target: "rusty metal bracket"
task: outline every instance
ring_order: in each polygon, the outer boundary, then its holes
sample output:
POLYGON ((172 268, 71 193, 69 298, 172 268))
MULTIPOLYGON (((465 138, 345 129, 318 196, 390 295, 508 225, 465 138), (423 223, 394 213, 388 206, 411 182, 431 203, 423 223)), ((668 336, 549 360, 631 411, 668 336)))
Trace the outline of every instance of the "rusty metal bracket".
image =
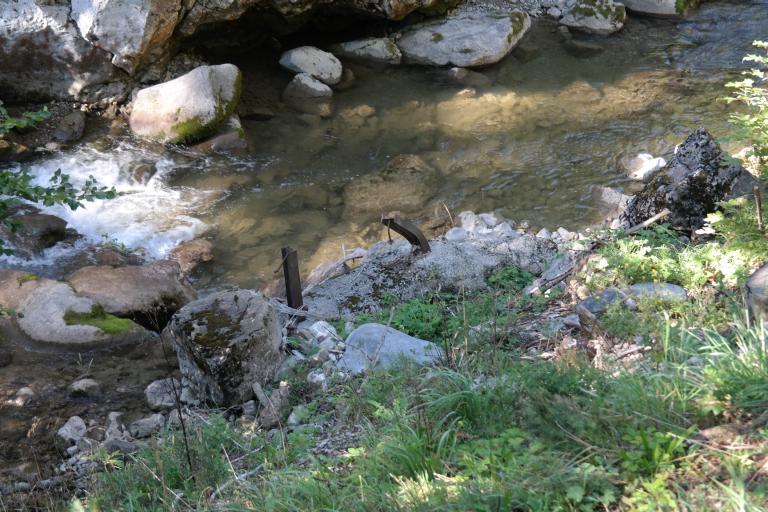
POLYGON ((428 253, 431 249, 429 243, 424 235, 414 224, 409 221, 396 216, 394 217, 382 217, 381 223, 389 229, 393 230, 402 236, 418 251, 424 253, 428 253))

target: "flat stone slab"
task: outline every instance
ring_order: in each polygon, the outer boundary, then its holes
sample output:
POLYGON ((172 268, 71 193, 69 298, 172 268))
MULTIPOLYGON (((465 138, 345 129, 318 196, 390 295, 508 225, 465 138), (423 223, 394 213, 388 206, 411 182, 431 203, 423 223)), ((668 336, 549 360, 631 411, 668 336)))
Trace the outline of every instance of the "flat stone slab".
POLYGON ((464 13, 447 19, 429 22, 413 26, 404 33, 397 43, 406 61, 415 64, 438 66, 479 67, 496 63, 506 56, 517 44, 530 27, 530 19, 528 15, 519 11, 508 13, 464 13))
POLYGON ((441 349, 434 343, 410 336, 390 327, 379 324, 364 324, 353 331, 345 341, 346 349, 338 364, 339 368, 346 370, 354 374, 358 374, 370 369, 387 369, 401 361, 406 360, 423 365, 433 364, 438 361, 442 354, 441 349))

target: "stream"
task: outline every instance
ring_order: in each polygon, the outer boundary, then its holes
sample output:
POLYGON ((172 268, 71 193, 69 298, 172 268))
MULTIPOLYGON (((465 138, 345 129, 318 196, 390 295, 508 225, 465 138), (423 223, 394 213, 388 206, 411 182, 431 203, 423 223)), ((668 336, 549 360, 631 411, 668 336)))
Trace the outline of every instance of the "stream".
MULTIPOLYGON (((46 210, 63 218, 82 236, 76 243, 51 248, 39 259, 27 261, 6 257, 3 266, 30 270, 57 278, 85 246, 107 242, 142 253, 148 259, 165 258, 178 243, 203 236, 214 242, 214 260, 201 266, 192 277, 198 289, 234 284, 253 289, 272 279, 280 261, 280 246, 298 247, 304 273, 323 262, 341 257, 343 249, 369 245, 387 235, 378 218, 389 210, 387 197, 368 198, 364 205, 344 188, 382 170, 395 155, 416 154, 438 171, 418 201, 419 209, 404 213, 420 222, 448 212, 499 210, 502 216, 537 227, 578 229, 599 222, 603 213, 594 191, 599 185, 633 190, 621 161, 642 152, 668 157, 691 130, 704 125, 733 152, 741 148, 730 137, 724 83, 736 77, 753 40, 768 39, 768 0, 706 3, 684 21, 631 16, 622 32, 608 38, 577 38, 600 45, 604 51, 586 58, 568 52, 554 22, 536 19, 520 47, 499 64, 479 71, 491 82, 470 92, 446 78, 444 70, 415 67, 372 69, 353 65, 355 87, 334 93, 335 116, 325 120, 299 115, 278 104, 280 93, 291 76, 277 65, 280 51, 228 56, 244 72, 243 106, 269 114, 247 116, 243 121, 250 148, 246 156, 202 156, 181 148, 166 148, 135 140, 124 132, 101 137, 33 162, 29 168, 42 184, 59 168, 77 184, 92 176, 124 193, 115 200, 90 203, 76 211, 55 207, 46 210), (130 180, 130 168, 139 161, 157 169, 146 185, 130 180)), ((0 370, 1 408, 0 459, 36 461, 34 438, 50 436, 56 419, 78 414, 130 409, 141 417, 143 390, 149 381, 166 375, 170 368, 158 353, 150 358, 141 346, 126 354, 62 355, 26 351, 11 343, 15 362, 0 370), (107 384, 100 404, 62 399, 61 390, 77 376, 88 374, 107 384), (20 386, 31 386, 38 394, 35 407, 15 408, 6 402, 20 386)))

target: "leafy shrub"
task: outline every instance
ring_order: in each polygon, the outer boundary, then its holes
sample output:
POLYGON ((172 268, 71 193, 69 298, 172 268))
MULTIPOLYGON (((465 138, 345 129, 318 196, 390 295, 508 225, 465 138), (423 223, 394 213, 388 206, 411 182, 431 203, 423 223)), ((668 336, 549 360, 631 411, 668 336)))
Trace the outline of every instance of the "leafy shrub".
POLYGON ((766 51, 766 55, 750 54, 745 57, 743 61, 756 63, 756 67, 744 72, 745 79, 739 81, 729 82, 725 86, 735 90, 732 96, 725 99, 730 103, 737 102, 746 106, 746 112, 733 114, 730 119, 737 128, 741 139, 751 145, 751 155, 759 158, 764 164, 768 156, 768 90, 767 86, 768 50, 768 42, 756 41, 752 44, 757 48, 766 51))

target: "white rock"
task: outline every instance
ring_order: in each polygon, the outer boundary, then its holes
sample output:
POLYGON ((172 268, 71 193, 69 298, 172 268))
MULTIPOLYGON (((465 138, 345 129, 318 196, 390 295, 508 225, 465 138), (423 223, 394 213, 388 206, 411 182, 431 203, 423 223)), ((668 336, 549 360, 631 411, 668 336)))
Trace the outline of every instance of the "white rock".
POLYGON ((542 228, 536 235, 537 238, 550 239, 551 239, 552 235, 550 231, 545 228, 542 228))
POLYGON ((332 325, 324 321, 317 321, 310 326, 309 331, 312 337, 321 345, 327 340, 331 340, 335 347, 335 340, 339 338, 337 331, 332 325))
POLYGON ((442 355, 441 349, 434 343, 413 337, 387 326, 379 324, 364 324, 353 331, 346 340, 346 349, 338 364, 339 368, 354 374, 358 374, 371 369, 384 369, 389 368, 402 360, 408 360, 422 365, 435 363, 442 355))
POLYGON ((444 238, 448 241, 455 242, 466 240, 468 236, 467 231, 463 228, 459 227, 455 227, 447 231, 444 238))
POLYGON ((508 14, 467 12, 442 20, 432 21, 410 27, 404 33, 397 43, 405 59, 409 63, 438 66, 478 67, 496 63, 506 56, 517 44, 530 27, 530 17, 521 11, 513 11, 508 14))
POLYGON ((489 213, 482 213, 477 216, 479 220, 481 220, 485 225, 487 227, 491 228, 496 226, 499 222, 495 214, 489 213))
POLYGON ((556 18, 556 19, 561 17, 562 13, 560 9, 556 7, 549 7, 551 8, 547 9, 547 14, 551 17, 556 18))
POLYGON ((173 80, 140 90, 134 99, 129 122, 132 131, 137 135, 167 143, 184 143, 199 140, 213 133, 234 111, 239 100, 241 87, 241 74, 238 68, 231 63, 214 66, 201 66, 173 80))
POLYGON ((288 51, 283 54, 280 59, 280 65, 292 72, 297 73, 306 73, 329 85, 333 85, 339 83, 342 77, 343 68, 341 62, 332 54, 311 46, 303 46, 288 51))
POLYGON ((560 19, 560 23, 571 28, 584 32, 602 35, 610 34, 619 30, 622 28, 626 19, 626 11, 623 5, 619 3, 614 3, 613 0, 576 0, 560 19))
POLYGON ((338 44, 333 47, 334 53, 343 58, 381 64, 386 64, 395 65, 400 64, 402 57, 400 50, 392 39, 388 38, 367 38, 338 44))
POLYGON ((286 87, 283 93, 283 99, 288 105, 301 112, 309 114, 318 115, 322 117, 329 117, 332 113, 332 108, 331 99, 333 95, 331 88, 308 73, 301 73, 296 75, 286 87))
POLYGON ((624 164, 627 170, 630 179, 637 181, 641 181, 645 183, 649 182, 667 163, 665 159, 661 157, 654 158, 651 154, 645 153, 640 153, 634 157, 625 161, 624 164))
POLYGON ((32 389, 28 387, 22 387, 16 391, 13 397, 6 401, 4 404, 17 407, 22 407, 28 403, 33 397, 34 393, 32 389))

